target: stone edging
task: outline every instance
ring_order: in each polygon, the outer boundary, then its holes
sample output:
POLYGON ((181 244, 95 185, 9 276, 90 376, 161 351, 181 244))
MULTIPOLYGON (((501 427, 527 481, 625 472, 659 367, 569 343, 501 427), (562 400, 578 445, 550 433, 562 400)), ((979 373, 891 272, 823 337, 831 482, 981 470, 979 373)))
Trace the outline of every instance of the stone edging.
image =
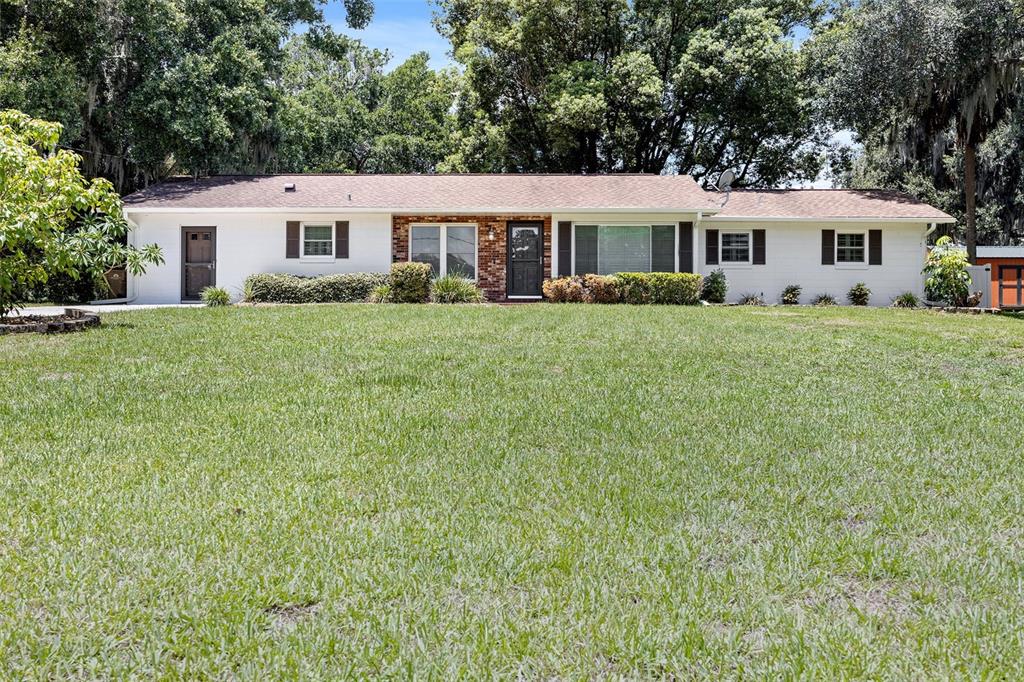
POLYGON ((59 333, 79 331, 92 327, 99 327, 100 319, 97 314, 74 308, 65 308, 65 313, 61 315, 41 316, 25 315, 21 317, 32 321, 26 324, 6 324, 0 323, 0 335, 31 332, 48 333, 59 333))

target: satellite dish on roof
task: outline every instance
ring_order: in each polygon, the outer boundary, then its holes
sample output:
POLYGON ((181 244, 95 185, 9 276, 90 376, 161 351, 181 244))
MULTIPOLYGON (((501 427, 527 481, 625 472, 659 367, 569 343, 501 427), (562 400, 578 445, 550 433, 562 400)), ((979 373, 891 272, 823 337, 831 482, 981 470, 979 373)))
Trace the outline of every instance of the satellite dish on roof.
POLYGON ((717 188, 719 192, 728 192, 736 178, 735 173, 730 169, 726 169, 721 174, 717 183, 717 188))

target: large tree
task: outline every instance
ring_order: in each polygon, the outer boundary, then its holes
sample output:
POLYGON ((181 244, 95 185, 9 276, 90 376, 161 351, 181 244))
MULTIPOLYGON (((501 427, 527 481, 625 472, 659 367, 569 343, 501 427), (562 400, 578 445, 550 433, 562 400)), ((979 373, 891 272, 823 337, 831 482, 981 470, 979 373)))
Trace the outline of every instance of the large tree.
MULTIPOLYGON (((65 125, 61 143, 82 152, 87 177, 107 176, 121 192, 145 185, 172 172, 261 171, 272 161, 280 135, 276 122, 282 93, 278 87, 285 58, 283 44, 294 30, 306 24, 312 41, 333 38, 322 14, 323 0, 21 0, 0 3, 0 107, 15 107, 65 125)), ((350 26, 363 27, 372 18, 373 5, 369 0, 344 0, 350 26)))
POLYGON ((837 14, 834 24, 821 36, 823 61, 822 79, 832 112, 869 142, 882 139, 906 158, 919 162, 929 160, 936 174, 952 167, 962 179, 965 233, 969 257, 974 262, 977 242, 978 153, 991 134, 1004 128, 1018 100, 1021 70, 1024 65, 1024 23, 1020 3, 1013 0, 868 0, 837 14), (950 143, 958 154, 951 165, 946 159, 950 143))
POLYGON ((458 81, 457 74, 450 70, 434 71, 429 66, 427 53, 417 53, 390 72, 384 72, 389 58, 386 53, 366 48, 356 41, 338 39, 331 50, 304 37, 297 37, 286 47, 280 126, 282 138, 273 167, 278 170, 322 172, 326 171, 379 173, 432 172, 447 153, 455 124, 451 109, 458 81))
POLYGON ((797 25, 815 23, 824 9, 812 0, 705 0, 440 0, 437 27, 452 43, 456 59, 465 67, 466 89, 459 103, 461 146, 448 160, 448 168, 473 171, 684 172, 709 180, 728 167, 736 170, 743 185, 770 185, 815 177, 820 167, 825 131, 815 121, 805 63, 790 34, 797 25))

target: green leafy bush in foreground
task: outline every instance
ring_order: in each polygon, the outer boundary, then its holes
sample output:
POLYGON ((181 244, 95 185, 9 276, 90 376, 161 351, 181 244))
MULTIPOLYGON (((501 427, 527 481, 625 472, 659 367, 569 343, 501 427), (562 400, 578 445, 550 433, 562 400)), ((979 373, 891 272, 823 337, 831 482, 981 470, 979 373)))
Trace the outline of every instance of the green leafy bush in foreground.
POLYGON ((871 291, 865 283, 861 282, 854 285, 849 291, 847 295, 847 298, 851 305, 860 306, 867 306, 869 303, 871 295, 871 291))
POLYGON ((895 308, 915 308, 920 307, 920 300, 916 294, 908 291, 901 294, 894 298, 891 305, 895 308))
POLYGON ((432 267, 428 264, 413 262, 401 262, 392 264, 390 275, 387 282, 390 287, 391 302, 398 303, 424 303, 429 300, 433 275, 432 267))
POLYGON ((926 278, 926 297, 930 300, 943 302, 955 306, 964 306, 970 294, 970 275, 968 271, 969 262, 967 252, 953 243, 950 237, 944 236, 939 239, 933 249, 929 252, 923 273, 926 278))
POLYGON ((200 298, 205 305, 209 307, 220 307, 229 305, 230 301, 230 295, 227 290, 222 287, 209 286, 203 289, 200 294, 200 298))
POLYGON ((693 305, 699 302, 701 276, 691 273, 618 273, 611 276, 593 275, 566 277, 546 281, 543 286, 545 298, 553 302, 621 303, 636 304, 660 304, 693 305))
POLYGON ((447 275, 433 281, 431 285, 431 301, 435 303, 453 304, 458 303, 482 303, 485 299, 483 293, 472 279, 455 275, 447 275))
POLYGON ((287 274, 252 274, 245 282, 243 289, 247 301, 261 303, 336 303, 365 301, 374 288, 388 282, 388 275, 381 273, 351 273, 309 277, 304 277, 287 274))
POLYGON ((720 304, 725 302, 728 288, 727 280, 723 269, 717 269, 704 277, 701 287, 700 299, 709 303, 715 303, 720 304))
POLYGON ((787 286, 786 286, 781 295, 781 303, 784 305, 798 305, 802 291, 802 287, 800 285, 792 284, 787 286))

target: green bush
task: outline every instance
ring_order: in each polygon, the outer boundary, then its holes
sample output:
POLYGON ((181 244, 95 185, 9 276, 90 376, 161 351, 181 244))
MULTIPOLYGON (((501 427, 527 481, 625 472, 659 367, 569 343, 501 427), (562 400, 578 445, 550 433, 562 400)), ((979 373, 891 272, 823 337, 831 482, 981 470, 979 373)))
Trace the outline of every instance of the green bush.
POLYGON ((551 302, 556 303, 573 303, 585 301, 585 292, 582 283, 583 279, 577 276, 571 277, 564 277, 548 280, 543 283, 542 288, 544 297, 551 302))
POLYGON ((915 308, 920 307, 920 301, 916 294, 908 291, 901 294, 894 298, 891 305, 895 308, 915 308))
POLYGON ((409 262, 400 262, 392 265, 388 283, 390 287, 391 302, 398 303, 424 303, 429 300, 433 273, 430 265, 425 263, 409 262))
POLYGON ((849 291, 847 295, 847 298, 851 305, 858 306, 867 306, 870 300, 871 295, 871 291, 865 283, 861 282, 854 285, 849 291))
POLYGON ((948 235, 939 239, 933 249, 929 252, 923 273, 926 277, 926 297, 931 300, 944 302, 953 306, 964 306, 969 296, 971 279, 968 270, 969 262, 966 251, 956 246, 948 235))
POLYGON ((781 295, 781 303, 784 305, 798 305, 802 290, 802 286, 793 284, 786 286, 781 295))
POLYGON ((244 282, 243 289, 247 301, 269 303, 332 303, 365 301, 374 288, 387 283, 388 276, 380 273, 350 273, 312 277, 307 277, 285 274, 253 274, 244 282))
POLYGON ((765 302, 763 297, 761 294, 751 293, 746 293, 740 296, 739 301, 740 305, 755 306, 764 306, 765 302))
POLYGON ((701 276, 691 273, 620 273, 610 276, 593 275, 564 277, 546 281, 542 287, 546 300, 559 303, 567 302, 649 304, 693 305, 699 303, 699 294, 701 286, 701 276))
POLYGON ((220 307, 229 305, 230 301, 230 295, 227 290, 221 287, 210 286, 203 289, 200 293, 200 297, 203 303, 209 307, 220 307))
POLYGON ((431 288, 431 300, 435 303, 449 304, 466 303, 482 303, 485 299, 483 293, 477 286, 474 280, 456 275, 447 275, 433 281, 431 288))
POLYGON ((620 302, 619 292, 614 277, 591 274, 587 274, 582 279, 582 285, 586 302, 601 304, 611 304, 620 302))
POLYGON ((621 302, 634 305, 654 303, 654 289, 653 284, 648 273, 617 273, 614 278, 621 302))
POLYGON ((702 279, 699 275, 691 273, 669 273, 657 272, 647 275, 651 285, 653 303, 657 304, 678 305, 697 305, 699 301, 702 279))
POLYGON ((728 285, 724 270, 718 269, 704 277, 701 289, 700 299, 710 303, 724 303, 727 295, 728 285))
POLYGON ((820 294, 812 299, 811 303, 815 306, 821 307, 834 306, 838 304, 836 300, 831 294, 820 294))
POLYGON ((391 289, 389 285, 385 284, 376 287, 372 290, 367 300, 372 303, 387 303, 391 301, 391 289))

